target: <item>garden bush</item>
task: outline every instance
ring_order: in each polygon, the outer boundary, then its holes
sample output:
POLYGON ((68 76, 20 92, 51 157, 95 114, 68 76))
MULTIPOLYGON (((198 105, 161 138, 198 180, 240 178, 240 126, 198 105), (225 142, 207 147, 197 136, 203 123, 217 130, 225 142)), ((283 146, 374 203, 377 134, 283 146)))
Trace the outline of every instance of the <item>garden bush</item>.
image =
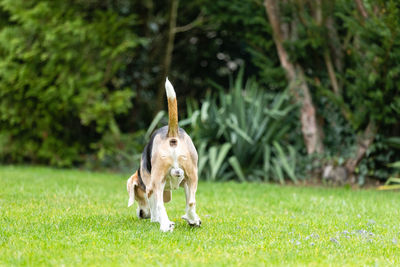
POLYGON ((125 86, 119 75, 125 64, 125 59, 135 54, 135 49, 143 40, 134 34, 133 28, 135 21, 134 16, 121 16, 114 10, 100 6, 96 1, 87 2, 81 1, 51 1, 1 0, 0 7, 2 18, 0 26, 0 130, 0 161, 5 162, 18 162, 29 161, 39 163, 46 163, 57 166, 67 166, 84 161, 83 155, 96 152, 97 144, 106 135, 119 136, 119 126, 116 120, 117 116, 126 112, 131 106, 131 101, 135 91, 125 86), (98 8, 93 13, 92 8, 98 8))

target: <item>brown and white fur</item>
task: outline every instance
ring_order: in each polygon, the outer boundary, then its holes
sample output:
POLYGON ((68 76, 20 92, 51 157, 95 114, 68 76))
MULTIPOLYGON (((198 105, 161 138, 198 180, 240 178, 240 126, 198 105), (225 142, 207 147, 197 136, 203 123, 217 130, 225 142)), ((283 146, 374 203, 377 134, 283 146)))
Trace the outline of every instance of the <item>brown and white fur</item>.
POLYGON ((160 230, 164 232, 169 231, 173 231, 175 223, 169 220, 164 204, 172 199, 172 191, 180 186, 184 188, 186 196, 186 213, 182 217, 192 226, 201 226, 201 221, 196 212, 196 203, 195 196, 197 188, 198 178, 197 170, 198 155, 195 147, 191 139, 185 131, 178 127, 178 116, 176 95, 172 85, 167 78, 165 85, 168 104, 169 121, 167 126, 162 127, 153 133, 149 142, 143 151, 139 170, 134 173, 127 181, 127 188, 129 196, 128 207, 132 205, 135 199, 138 203, 137 214, 138 218, 151 218, 151 222, 156 222, 160 223, 160 230))

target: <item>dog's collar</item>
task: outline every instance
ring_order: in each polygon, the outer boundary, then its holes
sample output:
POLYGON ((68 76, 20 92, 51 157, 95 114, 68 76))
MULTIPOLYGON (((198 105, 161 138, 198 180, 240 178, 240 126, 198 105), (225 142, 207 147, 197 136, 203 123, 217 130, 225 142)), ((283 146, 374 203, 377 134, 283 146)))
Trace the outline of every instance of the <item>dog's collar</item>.
POLYGON ((145 191, 146 191, 146 187, 142 179, 140 171, 140 166, 138 170, 138 174, 139 186, 145 191))

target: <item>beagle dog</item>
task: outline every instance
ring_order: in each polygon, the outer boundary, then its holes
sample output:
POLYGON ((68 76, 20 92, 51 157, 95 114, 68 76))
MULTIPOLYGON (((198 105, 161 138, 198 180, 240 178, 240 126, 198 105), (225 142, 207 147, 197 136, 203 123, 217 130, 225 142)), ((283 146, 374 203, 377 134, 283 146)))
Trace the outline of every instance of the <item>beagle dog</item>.
POLYGON ((129 196, 128 207, 132 205, 135 200, 138 202, 137 215, 140 219, 147 218, 151 218, 151 222, 158 222, 160 225, 160 230, 164 232, 173 231, 175 223, 169 220, 164 204, 170 201, 172 197, 172 190, 176 190, 180 186, 184 188, 186 197, 186 213, 182 217, 191 226, 200 227, 201 221, 196 212, 196 203, 195 196, 197 188, 198 178, 198 155, 195 147, 189 135, 182 129, 178 127, 178 118, 176 94, 172 85, 167 77, 165 85, 168 104, 168 110, 169 118, 168 125, 156 130, 151 137, 150 141, 145 147, 142 155, 139 169, 127 180, 127 188, 129 196))

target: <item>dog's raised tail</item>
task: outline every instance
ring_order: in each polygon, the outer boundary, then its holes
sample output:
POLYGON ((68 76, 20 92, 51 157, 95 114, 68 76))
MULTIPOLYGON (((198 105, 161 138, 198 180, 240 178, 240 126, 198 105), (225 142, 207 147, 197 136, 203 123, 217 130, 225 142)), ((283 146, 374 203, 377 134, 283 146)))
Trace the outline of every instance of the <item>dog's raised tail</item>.
POLYGON ((178 136, 178 112, 177 105, 176 94, 172 85, 170 81, 166 78, 165 86, 168 103, 168 115, 169 113, 168 131, 167 136, 170 137, 174 137, 178 136))

